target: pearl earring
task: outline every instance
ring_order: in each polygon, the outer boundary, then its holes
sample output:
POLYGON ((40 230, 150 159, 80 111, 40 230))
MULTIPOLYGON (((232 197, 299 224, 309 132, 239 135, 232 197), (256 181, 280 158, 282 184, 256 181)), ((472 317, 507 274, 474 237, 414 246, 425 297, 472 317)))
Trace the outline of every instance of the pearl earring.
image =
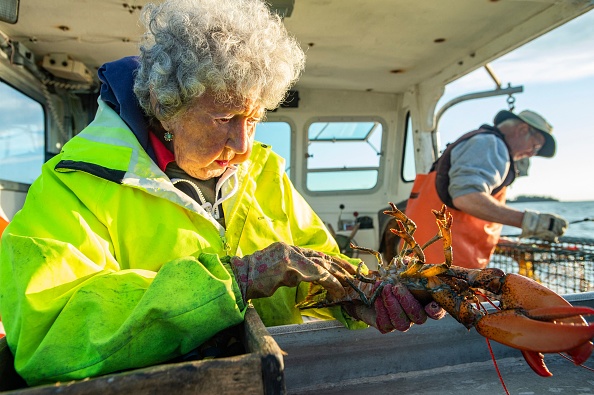
POLYGON ((164 134, 164 140, 168 142, 172 141, 174 136, 170 131, 166 131, 164 134))

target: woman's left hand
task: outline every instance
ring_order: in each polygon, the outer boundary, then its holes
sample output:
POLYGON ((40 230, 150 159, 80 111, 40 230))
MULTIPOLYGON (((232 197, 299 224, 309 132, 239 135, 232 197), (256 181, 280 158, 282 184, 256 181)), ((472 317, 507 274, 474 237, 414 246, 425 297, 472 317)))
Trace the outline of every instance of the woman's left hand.
MULTIPOLYGON (((380 293, 374 302, 373 307, 368 307, 362 303, 358 302, 354 302, 346 305, 344 307, 348 314, 355 318, 360 320, 377 329, 382 333, 387 333, 396 330, 405 332, 414 324, 422 324, 426 321, 427 317, 434 319, 442 319, 446 312, 437 303, 433 301, 424 307, 403 284, 397 283, 393 284, 389 283, 383 286, 380 293)), ((380 282, 375 284, 375 289, 380 286, 380 282)))

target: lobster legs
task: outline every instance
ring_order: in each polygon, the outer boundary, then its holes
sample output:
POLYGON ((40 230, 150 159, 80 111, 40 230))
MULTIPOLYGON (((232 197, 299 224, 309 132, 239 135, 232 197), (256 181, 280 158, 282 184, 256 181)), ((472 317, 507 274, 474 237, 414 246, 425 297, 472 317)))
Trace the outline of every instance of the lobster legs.
POLYGON ((574 307, 559 295, 531 279, 515 274, 506 274, 498 269, 468 269, 452 266, 452 241, 451 234, 452 218, 444 205, 440 211, 433 210, 439 231, 437 235, 421 248, 413 236, 416 225, 392 204, 392 211, 384 212, 397 218, 397 229, 391 230, 403 239, 409 249, 403 248, 399 256, 389 263, 383 273, 391 273, 389 278, 383 280, 390 282, 401 281, 420 299, 426 298, 426 293, 457 320, 468 328, 475 327, 478 333, 487 338, 514 348, 521 350, 527 362, 536 373, 542 376, 551 376, 544 362, 543 353, 566 352, 576 364, 581 364, 590 356, 594 348, 591 340, 594 336, 594 324, 588 324, 583 315, 594 315, 594 309, 586 307, 574 307), (443 240, 445 262, 441 264, 426 264, 423 249, 439 239, 443 240), (500 310, 490 314, 478 308, 479 302, 476 293, 490 292, 500 303, 500 310))
POLYGON ((594 315, 594 308, 573 306, 553 291, 532 280, 518 274, 507 274, 496 268, 468 269, 452 265, 452 241, 451 234, 452 218, 444 206, 440 211, 433 210, 439 232, 421 248, 413 236, 417 226, 392 204, 392 211, 384 212, 396 218, 396 229, 391 230, 401 237, 405 244, 397 256, 389 262, 383 262, 379 252, 351 244, 352 248, 372 253, 378 259, 378 270, 369 273, 367 277, 361 274, 361 265, 355 274, 347 274, 345 278, 346 296, 338 300, 330 299, 323 289, 317 287, 298 306, 302 308, 323 307, 349 303, 362 303, 372 308, 383 287, 390 285, 403 285, 422 303, 436 302, 454 318, 469 329, 473 327, 484 337, 521 351, 530 367, 541 376, 551 376, 544 362, 543 353, 566 352, 576 364, 580 364, 590 357, 594 349, 591 340, 594 336, 594 324, 589 323, 582 317, 594 315), (440 264, 426 264, 423 248, 441 239, 446 260, 440 264), (489 312, 479 302, 478 294, 499 301, 499 311, 489 312))

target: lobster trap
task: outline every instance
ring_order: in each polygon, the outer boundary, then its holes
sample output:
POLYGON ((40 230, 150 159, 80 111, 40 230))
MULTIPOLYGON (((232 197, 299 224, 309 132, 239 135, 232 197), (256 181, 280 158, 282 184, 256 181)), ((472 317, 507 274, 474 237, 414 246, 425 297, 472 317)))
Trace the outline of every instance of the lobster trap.
POLYGON ((594 239, 563 237, 557 242, 550 242, 533 239, 520 239, 516 236, 502 236, 499 241, 491 258, 489 267, 499 268, 508 273, 517 273, 533 279, 560 294, 578 293, 594 291, 594 239))

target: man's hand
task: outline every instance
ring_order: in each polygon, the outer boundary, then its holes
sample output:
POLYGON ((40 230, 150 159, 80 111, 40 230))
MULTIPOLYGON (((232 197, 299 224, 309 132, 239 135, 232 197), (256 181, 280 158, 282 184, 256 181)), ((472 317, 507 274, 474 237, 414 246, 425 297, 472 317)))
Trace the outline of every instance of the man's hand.
POLYGON ((522 225, 522 232, 520 237, 527 238, 538 238, 549 241, 558 241, 558 237, 564 234, 568 226, 568 222, 563 218, 555 214, 545 213, 541 213, 530 210, 525 210, 522 225))

